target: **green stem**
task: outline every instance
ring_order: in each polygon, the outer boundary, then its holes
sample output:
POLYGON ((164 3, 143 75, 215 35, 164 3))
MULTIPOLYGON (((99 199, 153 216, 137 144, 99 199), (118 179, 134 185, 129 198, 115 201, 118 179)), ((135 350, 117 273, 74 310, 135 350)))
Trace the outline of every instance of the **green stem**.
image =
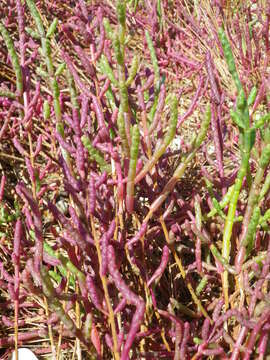
POLYGON ((10 36, 3 23, 0 20, 0 32, 3 38, 9 53, 12 65, 13 68, 15 73, 16 79, 16 85, 17 91, 19 96, 21 96, 23 92, 23 79, 22 70, 20 64, 19 58, 17 54, 12 40, 10 36))

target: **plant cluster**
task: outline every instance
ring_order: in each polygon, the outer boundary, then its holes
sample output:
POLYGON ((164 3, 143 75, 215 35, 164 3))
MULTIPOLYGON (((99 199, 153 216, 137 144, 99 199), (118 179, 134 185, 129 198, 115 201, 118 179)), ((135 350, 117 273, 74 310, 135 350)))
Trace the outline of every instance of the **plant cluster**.
POLYGON ((269 76, 268 72, 270 3, 264 1, 226 2, 222 1, 118 0, 114 4, 109 1, 62 1, 6 0, 0 6, 0 42, 0 152, 1 179, 0 188, 0 306, 2 314, 0 321, 0 346, 6 359, 12 348, 43 341, 44 346, 33 350, 37 353, 49 353, 52 359, 69 358, 88 359, 207 359, 263 359, 269 354, 270 308, 269 277, 270 255, 269 227, 270 213, 270 147, 269 76))

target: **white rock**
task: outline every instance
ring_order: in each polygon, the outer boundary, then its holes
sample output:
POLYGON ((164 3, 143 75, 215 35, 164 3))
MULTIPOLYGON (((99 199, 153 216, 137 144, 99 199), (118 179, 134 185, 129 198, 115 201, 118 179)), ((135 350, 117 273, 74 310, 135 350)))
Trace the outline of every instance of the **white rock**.
POLYGON ((174 150, 179 150, 181 147, 181 137, 177 136, 179 137, 175 137, 172 141, 171 144, 171 148, 174 150))
MULTIPOLYGON (((18 349, 18 359, 21 360, 38 360, 38 359, 32 351, 26 348, 22 348, 18 349)), ((13 352, 11 360, 15 360, 15 352, 13 352)))

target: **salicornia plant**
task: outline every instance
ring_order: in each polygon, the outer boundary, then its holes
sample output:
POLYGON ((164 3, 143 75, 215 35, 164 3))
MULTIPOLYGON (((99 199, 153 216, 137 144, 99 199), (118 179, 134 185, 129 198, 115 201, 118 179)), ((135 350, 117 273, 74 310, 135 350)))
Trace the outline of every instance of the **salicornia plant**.
POLYGON ((19 346, 31 346, 38 357, 43 353, 55 360, 63 358, 94 359, 197 359, 210 358, 233 359, 263 359, 269 355, 269 293, 268 278, 270 262, 269 232, 270 228, 269 174, 270 150, 268 68, 269 38, 269 4, 256 2, 170 1, 63 1, 3 0, 0 5, 0 177, 0 309, 0 355, 7 359, 14 347, 17 360, 19 346))

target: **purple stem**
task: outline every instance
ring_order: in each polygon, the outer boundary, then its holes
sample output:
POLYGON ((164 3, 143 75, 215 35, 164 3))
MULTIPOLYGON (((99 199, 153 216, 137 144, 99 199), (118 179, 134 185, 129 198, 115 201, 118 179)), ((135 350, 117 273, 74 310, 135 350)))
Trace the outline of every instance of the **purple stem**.
POLYGON ((258 92, 252 108, 252 113, 254 113, 260 103, 265 95, 265 81, 262 81, 261 85, 258 92))
POLYGON ((233 352, 231 356, 230 360, 238 360, 239 358, 239 356, 240 348, 245 338, 248 331, 248 328, 244 326, 243 326, 240 331, 237 337, 237 342, 236 340, 235 346, 233 350, 233 352))
POLYGON ((268 53, 269 49, 269 31, 270 15, 270 5, 269 2, 266 11, 266 20, 263 27, 263 34, 265 42, 266 53, 268 53))
POLYGON ((34 184, 36 182, 35 177, 34 170, 30 161, 28 158, 25 158, 26 167, 29 175, 30 177, 31 182, 34 184))
POLYGON ((184 328, 183 337, 180 349, 180 358, 184 360, 186 359, 187 351, 187 345, 190 335, 190 324, 187 322, 184 323, 184 328))
POLYGON ((207 51, 206 58, 206 68, 210 84, 211 94, 212 92, 212 97, 214 101, 217 105, 220 104, 221 100, 220 92, 219 92, 215 76, 213 67, 211 55, 210 51, 207 51))
POLYGON ((150 279, 147 283, 148 288, 156 279, 161 277, 166 268, 170 257, 170 253, 169 249, 167 245, 163 246, 162 255, 161 261, 159 266, 154 273, 150 279))
POLYGON ((22 156, 24 157, 28 154, 26 152, 18 140, 16 136, 12 139, 12 140, 15 147, 22 156))
POLYGON ((223 141, 219 122, 218 121, 216 107, 215 105, 211 104, 211 126, 213 134, 215 148, 218 168, 219 173, 221 181, 221 183, 224 177, 223 160, 223 141))
POLYGON ((204 321, 202 328, 202 338, 205 342, 208 338, 210 325, 210 321, 207 317, 204 321))
POLYGON ((68 166, 66 162, 62 156, 61 155, 59 160, 62 166, 65 177, 68 183, 75 191, 79 192, 82 190, 82 186, 81 181, 75 179, 72 175, 68 166))
POLYGON ((87 121, 88 112, 89 106, 89 100, 86 96, 82 95, 81 110, 81 117, 80 128, 83 129, 87 121))
POLYGON ((19 294, 20 280, 19 271, 20 261, 21 249, 22 229, 22 224, 21 220, 17 220, 15 227, 14 238, 14 243, 13 247, 12 260, 14 264, 15 269, 14 286, 14 291, 15 299, 18 303, 14 305, 17 307, 17 314, 18 316, 19 306, 19 302, 18 304, 19 298, 19 294))
POLYGON ((77 54, 79 59, 80 59, 81 63, 85 69, 88 75, 92 77, 96 76, 95 75, 95 71, 92 64, 91 64, 90 60, 87 56, 83 49, 80 46, 76 45, 73 47, 77 54))
POLYGON ((246 70, 250 71, 252 64, 252 47, 250 38, 249 27, 248 23, 246 23, 245 26, 245 37, 246 41, 247 55, 247 59, 248 69, 246 70))
POLYGON ((181 360, 180 351, 180 347, 183 333, 182 335, 182 332, 183 330, 181 325, 177 323, 175 326, 175 349, 174 360, 181 360))
POLYGON ((12 276, 5 270, 4 265, 0 259, 0 277, 2 278, 9 283, 14 283, 14 280, 12 276))
POLYGON ((127 302, 125 298, 123 298, 116 307, 114 311, 114 314, 116 314, 122 311, 123 311, 124 307, 125 308, 127 304, 127 302))
POLYGON ((125 283, 116 265, 116 261, 115 256, 113 245, 109 245, 108 250, 108 268, 111 276, 117 288, 121 293, 124 298, 133 305, 136 306, 136 311, 133 316, 128 335, 127 336, 121 356, 121 360, 125 360, 129 359, 129 351, 132 346, 133 342, 143 320, 145 311, 145 303, 141 298, 131 291, 129 287, 125 283))
POLYGON ((103 311, 103 306, 102 308, 100 296, 97 289, 93 279, 90 275, 87 275, 86 280, 86 286, 90 297, 93 304, 98 310, 103 311))
POLYGON ((100 92, 99 97, 101 99, 102 99, 104 95, 108 90, 110 86, 110 84, 111 84, 109 79, 106 79, 104 84, 100 92))
POLYGON ((131 322, 130 329, 127 335, 126 341, 124 345, 123 350, 121 354, 121 360, 125 360, 129 359, 128 353, 131 348, 133 344, 133 342, 139 329, 144 317, 145 309, 145 305, 143 301, 141 299, 141 302, 136 306, 136 310, 131 322))
POLYGON ((43 137, 41 133, 38 137, 36 145, 36 148, 33 154, 33 157, 36 157, 40 152, 42 148, 42 143, 43 137))
POLYGON ((260 340, 259 338, 258 348, 259 356, 259 360, 263 360, 266 350, 268 341, 269 333, 265 331, 261 334, 260 340))
POLYGON ((243 360, 249 360, 251 355, 253 351, 253 348, 255 344, 258 337, 260 331, 262 327, 269 319, 270 315, 270 311, 268 310, 262 314, 260 318, 256 323, 249 337, 249 339, 246 348, 243 360))
POLYGON ((221 298, 215 306, 213 313, 212 318, 214 322, 217 321, 218 317, 219 317, 221 310, 224 304, 224 300, 222 299, 221 298))
POLYGON ((5 117, 4 124, 3 124, 1 129, 0 132, 0 140, 1 140, 5 133, 7 129, 8 125, 10 121, 11 115, 15 107, 15 106, 16 105, 12 104, 9 109, 8 113, 5 117))
POLYGON ((37 203, 34 199, 32 195, 29 191, 24 185, 23 183, 19 183, 16 187, 16 190, 19 195, 28 203, 31 209, 33 217, 35 230, 35 254, 34 258, 35 266, 35 271, 39 274, 39 270, 42 263, 43 253, 43 231, 42 226, 41 215, 38 204, 37 203))
POLYGON ((128 247, 129 247, 139 241, 141 237, 143 237, 146 232, 148 224, 148 222, 143 222, 140 229, 133 238, 128 241, 127 243, 128 247))
POLYGON ((107 333, 105 335, 105 339, 106 345, 111 349, 109 350, 113 350, 113 344, 111 336, 107 333))
POLYGON ((77 72, 69 56, 66 52, 62 51, 61 50, 61 55, 66 63, 69 70, 73 77, 75 82, 78 86, 82 92, 86 97, 91 98, 93 95, 87 87, 83 82, 77 72))
POLYGON ((26 218, 26 222, 28 229, 28 230, 32 230, 34 229, 34 225, 32 216, 30 212, 30 211, 27 206, 24 206, 23 210, 22 211, 24 214, 26 218))
MULTIPOLYGON (((35 339, 42 338, 47 336, 47 332, 44 328, 40 330, 29 331, 22 333, 21 332, 18 336, 18 341, 21 342, 26 342, 31 341, 35 339)), ((2 337, 0 340, 0 347, 2 348, 14 345, 15 341, 15 340, 14 336, 10 336, 8 337, 2 337)))
POLYGON ((100 272, 101 276, 105 276, 107 274, 108 260, 108 247, 110 239, 113 238, 114 233, 116 225, 115 220, 113 220, 110 225, 108 231, 102 236, 100 240, 101 248, 101 253, 102 259, 100 272))
POLYGON ((270 260, 269 254, 270 252, 270 244, 269 242, 268 249, 268 257, 265 261, 261 272, 259 280, 257 281, 254 289, 253 294, 250 300, 249 307, 249 312, 250 316, 252 315, 256 305, 257 299, 260 298, 261 290, 262 287, 266 277, 269 272, 270 260))
POLYGON ((166 318, 170 320, 175 324, 178 324, 183 327, 183 322, 179 318, 172 314, 167 311, 162 310, 158 309, 158 313, 165 317, 166 318))
MULTIPOLYGON (((204 79, 202 75, 201 74, 200 78, 196 93, 195 94, 193 99, 188 109, 184 115, 179 117, 178 119, 177 128, 178 129, 187 117, 189 117, 193 112, 196 107, 198 101, 202 88, 204 79)), ((203 94, 206 89, 206 87, 202 93, 203 94)))
POLYGON ((104 116, 100 103, 97 97, 93 96, 92 97, 92 102, 94 111, 95 111, 98 123, 99 129, 103 131, 104 138, 101 140, 105 141, 110 138, 108 129, 107 128, 105 123, 104 116))
POLYGON ((96 52, 94 56, 94 57, 93 61, 96 62, 100 57, 102 53, 104 48, 105 36, 105 30, 103 24, 103 17, 102 10, 100 7, 98 10, 97 17, 99 22, 100 34, 97 51, 96 52))
POLYGON ((170 50, 167 54, 171 58, 175 61, 181 63, 179 64, 183 64, 183 63, 190 67, 191 69, 196 70, 201 66, 200 63, 192 61, 192 60, 182 55, 180 55, 170 50))
POLYGON ((80 7, 85 20, 88 21, 88 11, 86 7, 86 5, 84 0, 78 0, 79 5, 80 7))
POLYGON ((85 169, 85 158, 84 147, 82 143, 81 138, 80 136, 75 136, 74 139, 77 145, 76 154, 76 166, 79 174, 82 179, 85 179, 86 174, 85 169))
POLYGON ((93 215, 95 211, 96 203, 96 189, 94 177, 91 175, 89 183, 89 205, 89 211, 91 215, 93 215))
POLYGON ((154 81, 154 74, 153 74, 149 76, 147 80, 141 88, 141 90, 140 88, 141 92, 145 92, 145 91, 149 90, 152 85, 154 81))
POLYGON ((6 176, 4 175, 3 174, 1 178, 0 189, 0 203, 3 199, 4 193, 4 189, 6 181, 6 176))
POLYGON ((225 355, 224 350, 220 347, 215 348, 217 349, 208 349, 202 350, 202 354, 206 356, 212 357, 215 356, 225 355))

